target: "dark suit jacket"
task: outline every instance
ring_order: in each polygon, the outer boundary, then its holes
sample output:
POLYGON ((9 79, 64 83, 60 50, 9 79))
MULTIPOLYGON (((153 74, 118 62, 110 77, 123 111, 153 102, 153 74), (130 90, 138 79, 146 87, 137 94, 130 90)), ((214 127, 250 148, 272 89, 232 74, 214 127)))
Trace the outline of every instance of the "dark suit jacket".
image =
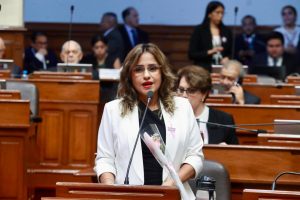
POLYGON ((261 99, 258 97, 245 90, 244 91, 244 96, 245 104, 260 104, 261 99))
POLYGON ((105 36, 108 42, 108 52, 111 56, 119 58, 121 61, 122 62, 124 58, 124 44, 121 33, 120 32, 118 29, 119 28, 114 28, 109 34, 105 36))
MULTIPOLYGON (((38 60, 35 56, 35 51, 32 47, 28 47, 30 48, 25 49, 24 63, 24 70, 27 70, 28 72, 29 73, 33 73, 31 72, 35 71, 43 70, 43 63, 38 60)), ((46 61, 47 69, 51 68, 55 68, 57 65, 57 58, 54 52, 48 49, 48 55, 46 55, 46 61)))
MULTIPOLYGON (((238 34, 235 41, 235 58, 237 59, 244 64, 249 65, 251 64, 253 57, 241 57, 239 56, 239 52, 243 50, 249 50, 251 49, 247 41, 245 41, 245 34, 238 34)), ((261 35, 256 33, 252 43, 253 48, 252 50, 256 53, 254 54, 259 54, 265 52, 266 50, 266 45, 261 35)))
MULTIPOLYGON (((129 52, 133 47, 131 43, 130 38, 128 35, 127 31, 124 25, 120 25, 122 26, 119 26, 119 30, 122 36, 122 37, 124 44, 124 54, 125 58, 129 52)), ((137 33, 138 44, 143 43, 147 43, 149 42, 149 38, 147 33, 144 31, 136 27, 137 33)))
MULTIPOLYGON (((218 144, 222 142, 224 142, 228 144, 238 144, 238 139, 236 135, 236 132, 234 128, 221 127, 213 125, 207 124, 207 128, 209 136, 209 144, 218 144)), ((230 125, 234 125, 234 121, 233 116, 229 114, 222 111, 217 110, 210 108, 209 109, 209 115, 208 122, 219 123, 219 124, 230 125)))
MULTIPOLYGON (((284 77, 292 73, 298 72, 299 73, 300 71, 296 60, 297 58, 293 55, 286 53, 284 53, 283 56, 283 64, 282 64, 285 68, 285 72, 284 77)), ((263 66, 267 66, 268 64, 268 55, 267 53, 263 53, 254 57, 253 63, 250 70, 251 74, 254 70, 255 72, 255 73, 259 74, 259 69, 255 68, 256 67, 263 66)))
MULTIPOLYGON (((213 48, 212 41, 212 35, 209 26, 205 25, 200 25, 196 26, 192 35, 190 39, 189 50, 188 55, 190 59, 194 61, 194 64, 201 66, 211 71, 212 57, 212 56, 207 54, 207 51, 213 48)), ((232 36, 231 32, 227 27, 223 26, 221 26, 221 35, 222 45, 224 49, 221 53, 223 57, 231 57, 232 45, 232 36)))

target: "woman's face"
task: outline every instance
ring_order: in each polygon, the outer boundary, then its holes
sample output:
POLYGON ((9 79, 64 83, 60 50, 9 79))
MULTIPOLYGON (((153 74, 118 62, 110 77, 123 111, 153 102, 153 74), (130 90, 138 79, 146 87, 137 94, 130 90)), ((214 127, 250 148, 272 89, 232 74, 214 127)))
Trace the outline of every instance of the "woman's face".
POLYGON ((100 41, 98 41, 98 43, 97 41, 93 47, 93 51, 95 56, 99 58, 103 58, 106 54, 107 50, 107 46, 104 42, 100 41))
POLYGON ((157 62, 153 55, 151 53, 145 52, 140 57, 137 63, 137 65, 132 67, 131 70, 131 78, 134 89, 137 91, 139 99, 146 99, 147 97, 147 92, 151 90, 154 92, 154 96, 158 96, 158 91, 160 87, 162 81, 161 78, 161 67, 157 62))
POLYGON ((282 13, 282 16, 284 25, 294 25, 296 22, 296 17, 293 11, 289 8, 285 8, 282 13))
POLYGON ((190 84, 187 82, 185 77, 182 77, 180 80, 179 85, 177 91, 178 96, 181 96, 188 99, 194 111, 195 112, 199 107, 204 105, 204 102, 206 94, 203 94, 202 92, 195 88, 191 88, 190 84))
POLYGON ((224 15, 224 11, 223 7, 220 6, 218 7, 208 15, 209 18, 211 23, 213 23, 217 25, 219 25, 222 21, 224 15))

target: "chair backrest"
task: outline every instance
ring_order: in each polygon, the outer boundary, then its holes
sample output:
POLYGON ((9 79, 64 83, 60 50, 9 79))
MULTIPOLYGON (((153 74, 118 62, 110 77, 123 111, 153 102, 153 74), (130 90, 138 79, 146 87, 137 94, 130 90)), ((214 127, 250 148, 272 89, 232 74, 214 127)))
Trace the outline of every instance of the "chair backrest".
POLYGON ((10 90, 19 90, 21 94, 21 99, 26 100, 30 100, 30 109, 32 114, 30 115, 33 117, 37 117, 39 113, 39 96, 37 87, 34 84, 25 82, 16 81, 12 81, 8 80, 6 84, 6 88, 10 90))
POLYGON ((189 183, 194 193, 196 194, 197 190, 196 185, 196 180, 199 178, 204 175, 207 176, 213 177, 216 181, 216 200, 231 200, 231 189, 230 180, 228 172, 224 166, 222 164, 215 161, 208 160, 204 160, 204 165, 202 170, 197 178, 189 181, 189 183))

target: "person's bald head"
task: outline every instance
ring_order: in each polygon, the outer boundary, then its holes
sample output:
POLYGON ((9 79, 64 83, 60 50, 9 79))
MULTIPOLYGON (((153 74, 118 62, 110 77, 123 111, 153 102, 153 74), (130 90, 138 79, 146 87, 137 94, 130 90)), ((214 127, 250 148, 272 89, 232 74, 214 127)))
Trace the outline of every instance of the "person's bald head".
POLYGON ((73 40, 69 40, 71 41, 66 41, 62 46, 62 48, 60 56, 61 60, 65 63, 80 63, 78 62, 82 59, 83 55, 81 47, 79 43, 73 40))
POLYGON ((6 47, 5 46, 4 40, 0 37, 0 59, 3 59, 6 47))
POLYGON ((221 75, 220 82, 224 87, 228 89, 237 82, 238 82, 238 80, 243 78, 244 74, 245 73, 241 63, 235 60, 228 60, 223 66, 220 73, 221 75))

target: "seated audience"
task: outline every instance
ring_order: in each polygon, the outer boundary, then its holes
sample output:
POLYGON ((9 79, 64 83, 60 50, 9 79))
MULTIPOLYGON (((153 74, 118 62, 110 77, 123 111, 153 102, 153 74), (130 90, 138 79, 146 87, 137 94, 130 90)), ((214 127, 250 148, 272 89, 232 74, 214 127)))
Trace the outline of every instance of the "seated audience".
MULTIPOLYGON (((12 77, 16 78, 20 78, 21 76, 21 68, 18 66, 14 65, 11 70, 12 77)), ((0 36, 0 59, 5 59, 5 53, 6 47, 3 39, 0 36)), ((0 70, 1 70, 5 69, 3 65, 0 64, 0 70)))
POLYGON ((143 43, 149 43, 148 34, 139 28, 139 15, 137 10, 133 7, 128 7, 122 12, 122 16, 124 23, 124 25, 119 26, 119 30, 122 36, 124 44, 124 54, 123 54, 126 58, 126 56, 130 50, 138 44, 143 43))
POLYGON ((288 75, 294 73, 299 72, 299 69, 297 69, 297 64, 296 57, 293 55, 286 52, 284 52, 284 39, 282 34, 278 32, 272 32, 267 38, 267 52, 265 53, 260 54, 254 57, 253 64, 252 64, 250 72, 258 74, 262 74, 266 73, 261 71, 259 67, 262 67, 269 66, 270 68, 277 69, 279 74, 273 74, 269 73, 270 76, 272 76, 277 79, 283 79, 288 75))
POLYGON ((53 51, 48 48, 48 42, 47 37, 44 33, 40 32, 35 32, 31 37, 31 46, 25 49, 24 62, 24 70, 28 70, 28 73, 32 73, 33 71, 44 70, 54 70, 57 65, 57 57, 53 51))
POLYGON ((212 88, 212 81, 209 72, 201 67, 195 66, 186 66, 178 71, 178 80, 179 80, 177 92, 178 95, 187 98, 191 104, 200 129, 200 131, 204 141, 204 144, 217 144, 221 143, 232 144, 238 144, 238 139, 235 133, 235 129, 208 124, 205 122, 217 123, 227 125, 234 125, 234 121, 231 115, 221 111, 210 108, 204 103, 209 94, 212 88))
POLYGON ((290 5, 289 5, 282 7, 281 13, 283 21, 283 25, 282 26, 275 29, 275 31, 282 33, 282 34, 284 38, 284 47, 285 51, 289 53, 294 54, 297 52, 297 47, 300 43, 300 27, 296 25, 297 19, 297 12, 296 8, 290 5))
MULTIPOLYGON (((121 67, 120 59, 114 54, 112 55, 107 52, 108 48, 108 43, 106 39, 102 36, 100 35, 96 35, 91 39, 92 51, 94 52, 87 55, 83 58, 82 63, 89 63, 93 65, 93 79, 98 80, 99 80, 99 73, 98 69, 104 68, 113 69, 113 68, 118 69, 121 67)), ((104 103, 112 100, 115 99, 117 90, 117 83, 109 82, 101 82, 101 95, 101 101, 104 103)))
POLYGON ((240 105, 249 104, 259 104, 260 102, 260 98, 254 95, 243 89, 242 84, 243 77, 245 73, 241 63, 235 60, 230 60, 224 64, 222 68, 220 73, 221 75, 220 80, 220 84, 224 90, 225 93, 232 94, 233 98, 233 103, 240 104, 240 105))
POLYGON ((235 56, 237 59, 245 65, 251 65, 252 60, 255 55, 258 54, 265 52, 265 43, 261 35, 256 32, 256 20, 253 16, 249 15, 247 15, 243 17, 242 22, 242 30, 243 32, 236 37, 235 48, 236 55, 235 56))
POLYGON ((65 63, 74 64, 79 63, 83 56, 82 50, 80 44, 77 42, 73 40, 69 40, 71 41, 67 41, 62 45, 62 49, 60 55, 61 61, 65 63))
POLYGON ((189 50, 188 55, 191 60, 193 60, 195 65, 201 66, 210 71, 212 70, 211 65, 216 64, 222 64, 226 62, 231 55, 232 47, 232 35, 230 30, 224 25, 222 21, 224 14, 225 7, 221 2, 215 1, 211 1, 208 5, 206 9, 206 13, 203 21, 201 25, 196 26, 192 35, 190 39, 189 50))
POLYGON ((108 48, 107 52, 111 55, 120 58, 122 62, 123 61, 124 55, 123 56, 124 50, 124 46, 122 36, 120 32, 117 27, 118 23, 117 16, 116 14, 111 12, 108 12, 103 14, 100 24, 100 28, 103 34, 103 35, 107 41, 108 48))

